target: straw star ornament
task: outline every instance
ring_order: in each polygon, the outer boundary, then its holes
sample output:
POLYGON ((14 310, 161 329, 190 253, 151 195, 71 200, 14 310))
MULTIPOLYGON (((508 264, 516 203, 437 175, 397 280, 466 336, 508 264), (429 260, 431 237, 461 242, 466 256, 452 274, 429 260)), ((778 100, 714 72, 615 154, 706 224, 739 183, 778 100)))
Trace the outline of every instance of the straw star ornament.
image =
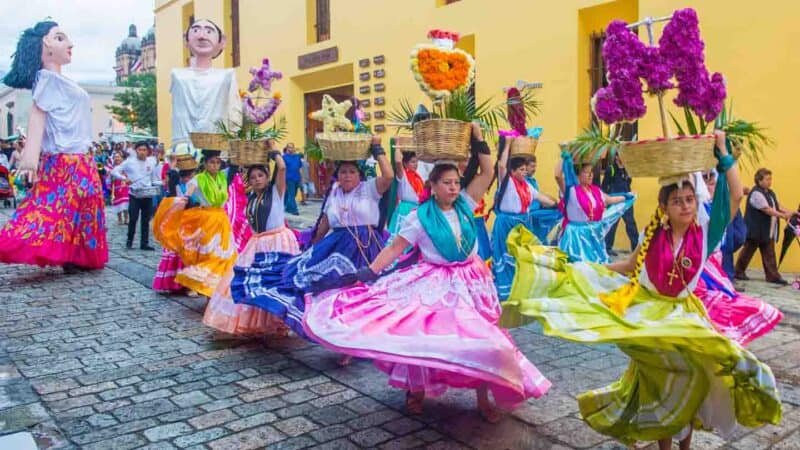
POLYGON ((351 100, 346 100, 338 104, 333 98, 328 95, 324 95, 322 101, 322 109, 311 113, 309 116, 311 119, 318 120, 323 122, 323 132, 326 133, 334 132, 338 130, 344 130, 349 131, 353 129, 353 124, 346 116, 347 111, 351 108, 352 104, 351 100))

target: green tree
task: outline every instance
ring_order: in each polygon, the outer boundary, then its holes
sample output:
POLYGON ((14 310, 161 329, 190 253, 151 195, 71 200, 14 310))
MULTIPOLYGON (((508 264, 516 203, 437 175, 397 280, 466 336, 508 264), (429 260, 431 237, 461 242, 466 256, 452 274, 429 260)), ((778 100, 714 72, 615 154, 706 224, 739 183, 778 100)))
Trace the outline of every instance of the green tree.
POLYGON ((123 92, 114 95, 113 100, 118 104, 106 106, 116 120, 136 128, 145 130, 154 136, 158 136, 157 125, 156 82, 155 74, 132 74, 120 85, 129 88, 123 92))

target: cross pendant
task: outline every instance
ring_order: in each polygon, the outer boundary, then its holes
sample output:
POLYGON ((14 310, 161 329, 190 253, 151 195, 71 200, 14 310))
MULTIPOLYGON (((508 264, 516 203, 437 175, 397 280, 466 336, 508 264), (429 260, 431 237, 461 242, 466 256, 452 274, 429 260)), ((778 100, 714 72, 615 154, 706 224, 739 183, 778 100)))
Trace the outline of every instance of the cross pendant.
POLYGON ((669 280, 668 284, 671 286, 674 280, 674 278, 678 277, 678 275, 676 269, 673 267, 671 272, 668 273, 669 280))

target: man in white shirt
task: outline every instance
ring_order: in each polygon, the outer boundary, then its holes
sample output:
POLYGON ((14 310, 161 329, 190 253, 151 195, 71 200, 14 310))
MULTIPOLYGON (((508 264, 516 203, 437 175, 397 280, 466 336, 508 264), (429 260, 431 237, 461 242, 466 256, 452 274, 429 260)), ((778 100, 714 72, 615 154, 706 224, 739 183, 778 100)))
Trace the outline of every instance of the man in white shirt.
POLYGON ((141 226, 140 249, 153 252, 154 248, 149 245, 149 223, 152 215, 153 197, 157 195, 161 188, 160 173, 156 170, 157 161, 153 156, 148 156, 150 149, 146 142, 138 142, 135 147, 135 156, 129 157, 121 164, 113 169, 111 173, 112 178, 126 181, 130 184, 129 218, 126 248, 131 249, 137 222, 141 213, 141 226))

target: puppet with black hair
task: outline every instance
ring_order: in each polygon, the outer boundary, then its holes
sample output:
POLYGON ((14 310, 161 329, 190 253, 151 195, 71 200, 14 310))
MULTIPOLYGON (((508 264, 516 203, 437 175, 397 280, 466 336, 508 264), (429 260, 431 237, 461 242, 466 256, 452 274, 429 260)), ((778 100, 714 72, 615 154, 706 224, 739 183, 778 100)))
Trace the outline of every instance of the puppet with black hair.
POLYGON ((13 88, 31 89, 33 102, 29 119, 27 140, 17 167, 17 177, 26 181, 30 188, 25 198, 19 205, 13 217, 0 231, 0 262, 64 267, 65 272, 103 268, 108 259, 102 183, 92 156, 88 151, 92 144, 90 99, 88 94, 74 81, 61 74, 61 67, 71 62, 73 44, 56 22, 43 21, 25 30, 20 37, 11 68, 2 82, 13 88))

